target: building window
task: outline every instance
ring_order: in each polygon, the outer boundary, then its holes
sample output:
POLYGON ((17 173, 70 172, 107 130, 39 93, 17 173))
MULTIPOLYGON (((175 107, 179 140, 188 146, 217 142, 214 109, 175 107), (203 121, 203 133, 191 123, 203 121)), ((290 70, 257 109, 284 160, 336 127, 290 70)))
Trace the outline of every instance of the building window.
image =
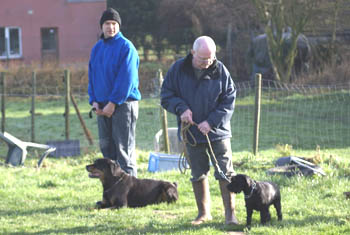
POLYGON ((21 33, 21 29, 17 27, 0 27, 0 59, 5 59, 10 58, 8 59, 18 58, 22 57, 22 50, 21 33))
POLYGON ((58 39, 58 28, 41 28, 41 56, 42 61, 46 63, 49 62, 58 61, 59 57, 59 51, 58 44, 59 46, 58 39))
POLYGON ((42 47, 42 50, 45 51, 56 51, 57 49, 58 42, 56 41, 58 40, 57 37, 58 32, 57 28, 41 28, 42 47))

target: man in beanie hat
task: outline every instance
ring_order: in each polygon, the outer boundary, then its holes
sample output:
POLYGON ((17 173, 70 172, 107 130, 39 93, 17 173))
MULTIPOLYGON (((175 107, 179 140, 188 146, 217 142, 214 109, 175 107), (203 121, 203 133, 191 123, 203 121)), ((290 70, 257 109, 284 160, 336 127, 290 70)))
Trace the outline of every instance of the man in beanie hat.
POLYGON ((102 29, 102 27, 104 22, 108 20, 112 20, 117 22, 119 25, 120 28, 121 24, 121 20, 120 16, 118 12, 112 8, 108 8, 108 9, 104 11, 102 15, 100 21, 100 25, 102 29))
POLYGON ((102 153, 105 158, 109 158, 119 163, 122 169, 131 175, 137 177, 137 171, 135 151, 135 133, 136 123, 138 116, 138 100, 142 99, 138 88, 139 82, 138 76, 139 58, 137 51, 132 42, 125 38, 120 30, 121 20, 119 13, 115 9, 109 8, 103 12, 100 20, 100 24, 102 31, 101 38, 94 46, 91 52, 89 64, 89 83, 88 88, 89 102, 97 116, 99 139, 100 148, 102 153))

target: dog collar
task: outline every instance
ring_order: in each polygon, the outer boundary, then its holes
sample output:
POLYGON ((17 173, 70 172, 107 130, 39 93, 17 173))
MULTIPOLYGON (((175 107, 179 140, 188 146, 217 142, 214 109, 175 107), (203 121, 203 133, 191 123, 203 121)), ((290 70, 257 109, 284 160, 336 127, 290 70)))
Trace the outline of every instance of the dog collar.
POLYGON ((113 185, 116 185, 122 181, 125 175, 123 175, 123 176, 119 178, 119 180, 113 185))
POLYGON ((124 175, 118 179, 117 182, 114 183, 107 191, 108 191, 115 186, 120 183, 123 179, 125 175, 124 175))
POLYGON ((245 195, 245 199, 249 199, 253 194, 253 192, 256 187, 256 183, 254 182, 253 182, 251 191, 249 195, 245 195))

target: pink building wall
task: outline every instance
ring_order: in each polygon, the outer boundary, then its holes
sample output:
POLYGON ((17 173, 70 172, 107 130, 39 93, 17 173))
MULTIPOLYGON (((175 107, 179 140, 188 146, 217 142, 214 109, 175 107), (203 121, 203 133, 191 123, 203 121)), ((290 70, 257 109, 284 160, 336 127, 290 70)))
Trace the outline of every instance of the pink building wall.
POLYGON ((86 62, 89 58, 90 50, 97 40, 101 32, 99 24, 99 20, 102 13, 106 8, 106 1, 102 0, 68 1, 70 0, 1 0, 0 7, 0 27, 20 27, 22 34, 22 60, 26 63, 33 63, 41 60, 41 28, 58 27, 58 37, 59 61, 62 63, 77 62, 86 62))

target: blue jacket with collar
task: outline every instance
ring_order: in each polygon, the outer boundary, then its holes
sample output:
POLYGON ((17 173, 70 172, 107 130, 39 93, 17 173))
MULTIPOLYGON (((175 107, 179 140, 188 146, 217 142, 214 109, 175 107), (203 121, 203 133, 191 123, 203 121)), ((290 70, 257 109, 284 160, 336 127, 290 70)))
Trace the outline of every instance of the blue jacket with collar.
MULTIPOLYGON (((196 78, 192 64, 192 55, 190 54, 185 57, 175 62, 171 67, 167 73, 161 88, 161 104, 163 108, 177 116, 178 128, 180 132, 181 122, 180 117, 183 112, 189 108, 192 112, 192 118, 194 122, 198 124, 206 120, 213 130, 208 134, 211 141, 221 140, 232 137, 231 130, 230 120, 232 116, 234 109, 236 94, 236 88, 227 68, 220 61, 216 60, 204 73, 200 79, 196 78)), ((194 136, 197 143, 207 143, 206 137, 200 132, 196 126, 191 126, 190 130, 194 136)), ((187 136, 190 142, 192 137, 187 136)))
POLYGON ((99 40, 92 49, 89 64, 89 84, 88 89, 89 99, 89 103, 96 102, 106 104, 109 102, 119 105, 123 103, 127 100, 141 100, 141 95, 138 88, 139 82, 138 74, 139 58, 137 51, 133 44, 120 33, 111 38, 99 40))

